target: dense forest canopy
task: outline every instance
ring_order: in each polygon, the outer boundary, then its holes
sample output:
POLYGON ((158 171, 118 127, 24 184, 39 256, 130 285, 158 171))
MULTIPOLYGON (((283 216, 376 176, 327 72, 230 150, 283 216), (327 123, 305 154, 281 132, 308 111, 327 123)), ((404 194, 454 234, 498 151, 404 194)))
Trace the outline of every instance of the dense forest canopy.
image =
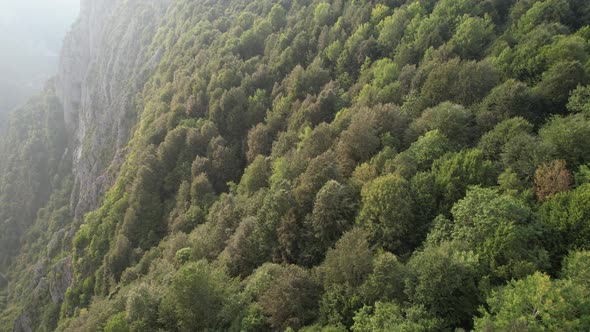
MULTIPOLYGON (((590 331, 590 2, 583 0, 278 0, 172 0, 153 36, 146 32, 136 38, 149 49, 143 64, 145 80, 123 116, 135 122, 122 164, 111 164, 114 153, 96 155, 97 165, 112 165, 108 171, 117 175, 113 185, 83 218, 76 218, 71 201, 79 190, 74 184, 71 145, 62 105, 53 84, 13 115, 0 147, 0 304, 0 330, 71 331, 579 331, 590 331)), ((150 8, 121 12, 153 24, 150 8)))

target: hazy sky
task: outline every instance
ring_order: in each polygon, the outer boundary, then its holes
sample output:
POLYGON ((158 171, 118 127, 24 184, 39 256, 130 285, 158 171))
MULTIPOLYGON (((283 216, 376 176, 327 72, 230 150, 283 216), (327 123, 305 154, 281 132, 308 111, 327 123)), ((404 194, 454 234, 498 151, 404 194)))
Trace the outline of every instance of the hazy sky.
MULTIPOLYGON (((63 37, 77 16, 79 11, 79 0, 0 0, 0 38, 4 39, 0 47, 10 46, 18 48, 21 51, 27 51, 35 53, 42 52, 47 52, 47 55, 58 53, 63 37), (10 45, 5 45, 6 41, 10 45)), ((2 53, 12 53, 16 50, 2 50, 2 53)))
POLYGON ((78 16, 79 10, 79 0, 0 0, 0 114, 24 102, 32 94, 39 90, 45 80, 56 73, 59 53, 64 36, 78 16))

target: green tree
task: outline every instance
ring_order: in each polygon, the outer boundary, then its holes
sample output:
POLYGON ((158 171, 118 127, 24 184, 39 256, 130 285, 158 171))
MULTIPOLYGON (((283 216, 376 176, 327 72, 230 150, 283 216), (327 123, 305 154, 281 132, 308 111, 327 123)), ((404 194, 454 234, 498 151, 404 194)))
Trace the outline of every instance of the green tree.
POLYGON ((120 313, 115 315, 110 318, 105 325, 104 330, 106 332, 126 332, 130 331, 125 318, 125 314, 126 313, 122 312, 120 313))
POLYGON ((259 301, 263 313, 267 318, 268 322, 273 329, 278 330, 284 330, 289 327, 295 329, 297 329, 310 323, 317 316, 317 307, 318 285, 315 284, 308 271, 298 266, 292 265, 282 266, 267 288, 260 296, 259 301))
POLYGON ((398 254, 405 254, 417 245, 415 237, 419 236, 412 231, 421 226, 416 224, 413 207, 414 205, 409 182, 397 175, 385 175, 374 180, 364 186, 361 193, 362 199, 362 206, 357 219, 357 224, 365 229, 369 232, 370 242, 398 254))
POLYGON ((521 135, 529 135, 533 133, 533 126, 522 117, 516 117, 507 119, 499 123, 491 130, 486 133, 482 136, 477 148, 481 149, 485 157, 492 160, 497 160, 501 157, 501 153, 505 150, 505 146, 514 138, 521 135))
POLYGON ((275 4, 271 9, 269 16, 270 22, 274 30, 276 31, 284 27, 287 23, 287 11, 279 4, 275 4))
POLYGON ((268 186, 268 181, 270 177, 270 172, 271 172, 269 160, 264 157, 259 155, 252 162, 246 169, 239 184, 238 189, 238 193, 246 195, 251 195, 259 190, 268 186))
POLYGON ((567 106, 567 109, 571 112, 579 113, 590 114, 590 86, 583 86, 579 85, 576 89, 571 92, 567 106))
POLYGON ((418 307, 404 308, 393 302, 376 302, 374 306, 365 306, 355 314, 354 320, 355 322, 351 329, 354 332, 384 332, 388 331, 413 332, 421 331, 419 332, 437 331, 443 329, 443 325, 441 320, 433 317, 422 307, 418 307))
POLYGON ((546 247, 550 251, 552 262, 554 267, 558 265, 563 257, 571 250, 581 249, 585 250, 590 248, 590 228, 586 221, 590 212, 590 201, 589 199, 590 187, 587 183, 569 192, 558 193, 552 196, 542 204, 539 213, 540 222, 549 227, 548 231, 546 247))
POLYGON ((542 74, 542 79, 533 91, 541 96, 547 105, 548 112, 555 113, 561 112, 565 109, 570 93, 579 85, 585 85, 588 80, 588 76, 582 64, 578 61, 562 61, 555 64, 547 71, 542 74))
POLYGON ((413 304, 423 306, 434 317, 440 317, 447 327, 459 327, 469 328, 471 318, 476 309, 479 302, 479 293, 477 289, 477 276, 478 258, 473 253, 462 251, 449 243, 445 242, 435 246, 427 246, 422 250, 415 252, 408 263, 408 271, 410 276, 406 282, 406 293, 413 304))
POLYGON ((335 181, 331 180, 324 185, 316 195, 311 220, 311 226, 314 238, 313 242, 319 242, 319 247, 322 252, 332 246, 340 237, 345 232, 354 224, 354 220, 358 204, 357 200, 352 190, 346 186, 335 181))
POLYGON ((479 58, 483 51, 493 38, 494 30, 494 24, 493 24, 490 16, 485 16, 484 18, 476 17, 471 17, 468 15, 464 15, 456 29, 456 32, 450 40, 449 43, 456 54, 460 55, 463 59, 475 59, 479 58))
POLYGON ((237 281, 228 277, 224 271, 210 265, 205 261, 199 261, 182 266, 174 275, 169 293, 164 297, 160 310, 165 320, 172 318, 175 322, 170 322, 172 326, 176 325, 180 331, 186 331, 227 328, 231 321, 232 316, 236 314, 239 307, 237 300, 239 285, 237 281))
POLYGON ((590 142, 590 121, 585 118, 582 114, 577 114, 564 117, 555 116, 547 124, 540 129, 539 136, 544 144, 546 144, 548 151, 545 153, 552 159, 564 159, 569 167, 575 167, 590 161, 590 149, 586 148, 590 142))
POLYGON ((125 309, 125 315, 123 318, 128 322, 130 331, 157 331, 158 328, 162 327, 158 320, 159 314, 158 309, 162 300, 163 294, 162 289, 156 285, 145 283, 141 283, 133 287, 132 287, 128 294, 125 309))
POLYGON ((485 159, 481 150, 475 149, 454 153, 450 153, 440 158, 433 163, 432 170, 439 199, 439 213, 447 213, 455 202, 464 196, 469 186, 474 185, 493 186, 496 181, 496 171, 493 163, 485 159))
POLYGON ((540 228, 538 224, 533 223, 530 209, 522 202, 510 196, 498 194, 496 190, 488 188, 475 188, 469 190, 465 198, 457 202, 452 208, 453 222, 452 238, 465 246, 466 250, 471 250, 478 256, 483 269, 482 273, 488 276, 490 282, 495 283, 526 276, 536 270, 547 266, 547 255, 541 244, 540 228))
POLYGON ((406 266, 394 255, 388 252, 381 252, 375 255, 373 262, 373 269, 362 285, 360 292, 365 300, 365 303, 372 303, 378 301, 396 301, 401 302, 406 299, 404 292, 404 282, 407 276, 406 266))
POLYGON ((492 293, 487 300, 489 310, 482 310, 483 317, 475 319, 475 326, 477 331, 501 330, 514 330, 523 331, 527 330, 566 331, 582 331, 590 328, 590 324, 586 318, 588 314, 588 289, 569 281, 552 281, 548 275, 537 272, 524 279, 510 282, 508 286, 492 293))
POLYGON ((474 139, 476 134, 475 121, 473 114, 462 106, 453 104, 448 102, 444 102, 438 106, 425 110, 419 118, 414 121, 410 126, 410 141, 414 137, 423 135, 432 130, 437 130, 448 139, 454 147, 460 147, 469 146, 474 139))
POLYGON ((538 103, 535 97, 525 83, 520 82, 512 79, 510 79, 495 87, 482 101, 478 107, 476 117, 479 126, 487 131, 493 128, 496 124, 514 117, 519 116, 536 122, 540 120, 538 114, 535 114, 535 107, 538 103))
POLYGON ((372 269, 372 263, 373 253, 367 241, 367 232, 356 228, 347 232, 339 239, 334 248, 327 251, 326 258, 320 268, 321 277, 326 288, 332 285, 347 285, 351 287, 357 287, 361 285, 372 269))

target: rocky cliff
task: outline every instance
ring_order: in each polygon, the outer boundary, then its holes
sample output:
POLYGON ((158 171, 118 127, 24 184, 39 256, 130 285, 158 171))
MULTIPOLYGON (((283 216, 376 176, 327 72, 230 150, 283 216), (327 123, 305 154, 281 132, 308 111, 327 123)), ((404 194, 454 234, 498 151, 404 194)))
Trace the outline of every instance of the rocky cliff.
POLYGON ((97 1, 83 0, 81 4, 81 12, 80 17, 65 40, 62 52, 58 77, 58 96, 63 101, 65 122, 71 137, 70 147, 73 151, 73 169, 75 184, 71 202, 76 218, 81 218, 82 214, 96 207, 103 192, 112 184, 115 174, 106 172, 111 163, 114 168, 121 163, 124 153, 122 149, 126 144, 136 119, 134 96, 140 91, 147 77, 146 73, 153 69, 146 60, 147 52, 159 21, 170 0, 130 1, 119 1, 113 0, 97 1))
MULTIPOLYGON (((35 202, 26 205, 28 212, 14 222, 14 241, 10 241, 15 253, 18 245, 27 248, 34 246, 47 247, 42 255, 32 255, 25 250, 21 252, 18 265, 13 261, 13 267, 4 269, 8 270, 7 280, 20 286, 9 291, 6 297, 7 301, 20 304, 3 310, 0 304, 0 322, 14 320, 14 331, 34 331, 40 326, 50 324, 42 315, 44 311, 59 315, 58 309, 47 311, 47 308, 59 308, 73 279, 73 267, 69 251, 71 240, 82 220, 84 213, 96 208, 102 195, 112 184, 125 156, 125 148, 137 117, 135 97, 141 90, 156 61, 149 62, 157 51, 149 48, 160 21, 166 11, 170 0, 133 0, 129 1, 107 0, 98 1, 82 0, 80 16, 64 40, 57 77, 48 84, 42 99, 51 99, 52 112, 45 112, 46 105, 41 103, 30 113, 51 114, 63 126, 65 145, 50 151, 41 157, 56 161, 55 166, 46 172, 56 172, 54 180, 32 188, 30 196, 20 200, 35 202), (45 232, 37 237, 23 235, 30 226, 35 229, 41 229, 45 232), (55 218, 58 209, 62 218, 55 218), (37 214, 37 209, 44 206, 41 213, 37 214), (25 280, 17 280, 22 276, 27 276, 25 280)), ((17 167, 18 161, 5 162, 0 167, 4 176, 12 173, 11 168, 17 167)), ((52 132, 57 128, 37 128, 44 132, 52 132)), ((10 186, 3 185, 2 193, 10 192, 10 186)), ((21 134, 24 139, 28 132, 21 134)), ((31 175, 23 174, 22 179, 31 175)), ((26 156, 19 160, 25 162, 26 156)))

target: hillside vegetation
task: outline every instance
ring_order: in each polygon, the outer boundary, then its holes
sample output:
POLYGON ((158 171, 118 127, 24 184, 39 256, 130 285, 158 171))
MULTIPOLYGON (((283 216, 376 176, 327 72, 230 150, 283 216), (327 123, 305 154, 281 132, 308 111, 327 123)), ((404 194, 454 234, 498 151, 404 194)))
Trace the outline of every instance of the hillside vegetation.
POLYGON ((429 331, 589 331, 590 323, 590 2, 583 0, 375 0, 371 1, 261 0, 173 0, 152 41, 144 66, 154 66, 128 111, 137 120, 116 179, 115 184, 82 220, 75 220, 70 202, 73 191, 66 133, 58 99, 50 89, 14 115, 0 149, 0 260, 6 275, 0 281, 0 330, 19 330, 24 316, 37 331, 429 331))

